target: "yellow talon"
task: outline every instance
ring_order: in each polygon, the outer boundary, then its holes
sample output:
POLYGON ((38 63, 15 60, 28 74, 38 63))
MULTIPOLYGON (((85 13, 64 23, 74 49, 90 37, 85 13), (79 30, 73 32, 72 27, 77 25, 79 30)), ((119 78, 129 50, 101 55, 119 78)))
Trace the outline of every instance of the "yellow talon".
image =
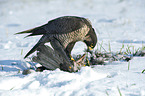
POLYGON ((70 56, 71 60, 74 61, 75 61, 71 55, 70 56))
POLYGON ((71 56, 71 60, 74 61, 76 61, 72 58, 71 56))
POLYGON ((70 65, 69 68, 71 69, 70 65))
POLYGON ((85 64, 84 66, 86 66, 85 64))

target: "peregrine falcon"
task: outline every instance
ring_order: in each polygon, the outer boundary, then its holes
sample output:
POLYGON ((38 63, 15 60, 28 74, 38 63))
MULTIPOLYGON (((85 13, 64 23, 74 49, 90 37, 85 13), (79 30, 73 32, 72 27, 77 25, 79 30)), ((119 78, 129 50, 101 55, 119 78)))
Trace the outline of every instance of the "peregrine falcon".
POLYGON ((34 47, 28 52, 24 58, 25 58, 37 50, 38 47, 45 44, 46 42, 50 42, 50 43, 53 48, 58 54, 64 58, 64 61, 67 65, 67 67, 71 68, 71 66, 73 66, 71 58, 71 52, 74 46, 77 41, 82 41, 86 44, 88 48, 94 48, 97 42, 97 37, 94 28, 92 28, 92 26, 89 20, 82 17, 72 16, 64 16, 52 20, 48 22, 48 23, 38 27, 21 32, 15 34, 31 33, 27 36, 26 37, 38 35, 42 35, 41 39, 40 39, 34 47))

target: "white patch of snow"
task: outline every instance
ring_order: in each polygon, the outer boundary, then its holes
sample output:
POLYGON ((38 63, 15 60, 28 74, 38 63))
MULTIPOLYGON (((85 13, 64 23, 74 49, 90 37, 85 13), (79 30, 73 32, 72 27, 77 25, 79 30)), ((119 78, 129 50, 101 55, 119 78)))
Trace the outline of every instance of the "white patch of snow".
MULTIPOLYGON (((97 65, 92 68, 90 67, 83 67, 79 72, 73 73, 64 72, 57 69, 53 71, 34 72, 26 76, 22 75, 22 71, 32 66, 22 58, 36 43, 39 40, 40 36, 25 38, 24 40, 24 35, 14 35, 15 33, 35 27, 47 23, 48 21, 57 17, 68 15, 82 16, 90 19, 91 23, 95 29, 98 36, 98 43, 103 42, 102 46, 107 50, 109 49, 109 41, 111 46, 111 50, 114 52, 120 51, 123 41, 126 48, 128 44, 134 46, 136 49, 143 46, 142 45, 145 41, 145 11, 145 0, 42 0, 4 0, 0 0, 0 40, 0 96, 105 96, 109 93, 109 96, 119 96, 119 90, 123 96, 145 96, 145 73, 141 73, 145 68, 144 64, 145 58, 143 57, 136 57, 131 60, 129 70, 128 69, 128 62, 123 62, 119 61, 115 62, 109 62, 105 65, 97 65)), ((87 48, 85 44, 80 42, 75 45, 72 54, 83 54, 84 48, 87 48)), ((99 44, 94 49, 100 48, 99 44)))

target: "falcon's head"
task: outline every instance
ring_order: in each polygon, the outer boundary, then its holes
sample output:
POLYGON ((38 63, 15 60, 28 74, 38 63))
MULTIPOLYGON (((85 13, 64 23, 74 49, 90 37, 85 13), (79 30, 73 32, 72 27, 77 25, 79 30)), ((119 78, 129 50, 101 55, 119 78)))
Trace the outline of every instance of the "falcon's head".
POLYGON ((85 40, 84 41, 86 44, 88 48, 89 49, 93 49, 96 45, 97 41, 97 37, 94 29, 92 27, 86 36, 85 40))

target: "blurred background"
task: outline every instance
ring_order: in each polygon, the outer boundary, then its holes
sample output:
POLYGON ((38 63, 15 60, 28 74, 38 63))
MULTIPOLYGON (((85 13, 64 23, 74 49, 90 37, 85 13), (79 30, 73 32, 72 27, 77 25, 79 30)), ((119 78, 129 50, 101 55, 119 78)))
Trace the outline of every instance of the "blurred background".
MULTIPOLYGON (((142 45, 145 41, 145 28, 144 30, 145 22, 145 1, 143 0, 0 0, 0 60, 18 59, 22 59, 27 52, 32 48, 39 39, 42 36, 31 37, 23 39, 27 35, 13 35, 16 33, 22 31, 42 25, 46 23, 50 20, 61 16, 71 15, 83 17, 88 18, 92 23, 92 24, 96 31, 98 38, 98 44, 102 44, 105 49, 108 50, 108 45, 111 44, 111 50, 115 52, 120 50, 122 43, 129 44, 133 44, 133 46, 138 47, 142 46, 142 45)), ((83 54, 82 52, 86 46, 85 44, 80 42, 81 43, 77 43, 73 51, 73 54, 83 54)), ((98 46, 100 49, 99 45, 98 46)))

